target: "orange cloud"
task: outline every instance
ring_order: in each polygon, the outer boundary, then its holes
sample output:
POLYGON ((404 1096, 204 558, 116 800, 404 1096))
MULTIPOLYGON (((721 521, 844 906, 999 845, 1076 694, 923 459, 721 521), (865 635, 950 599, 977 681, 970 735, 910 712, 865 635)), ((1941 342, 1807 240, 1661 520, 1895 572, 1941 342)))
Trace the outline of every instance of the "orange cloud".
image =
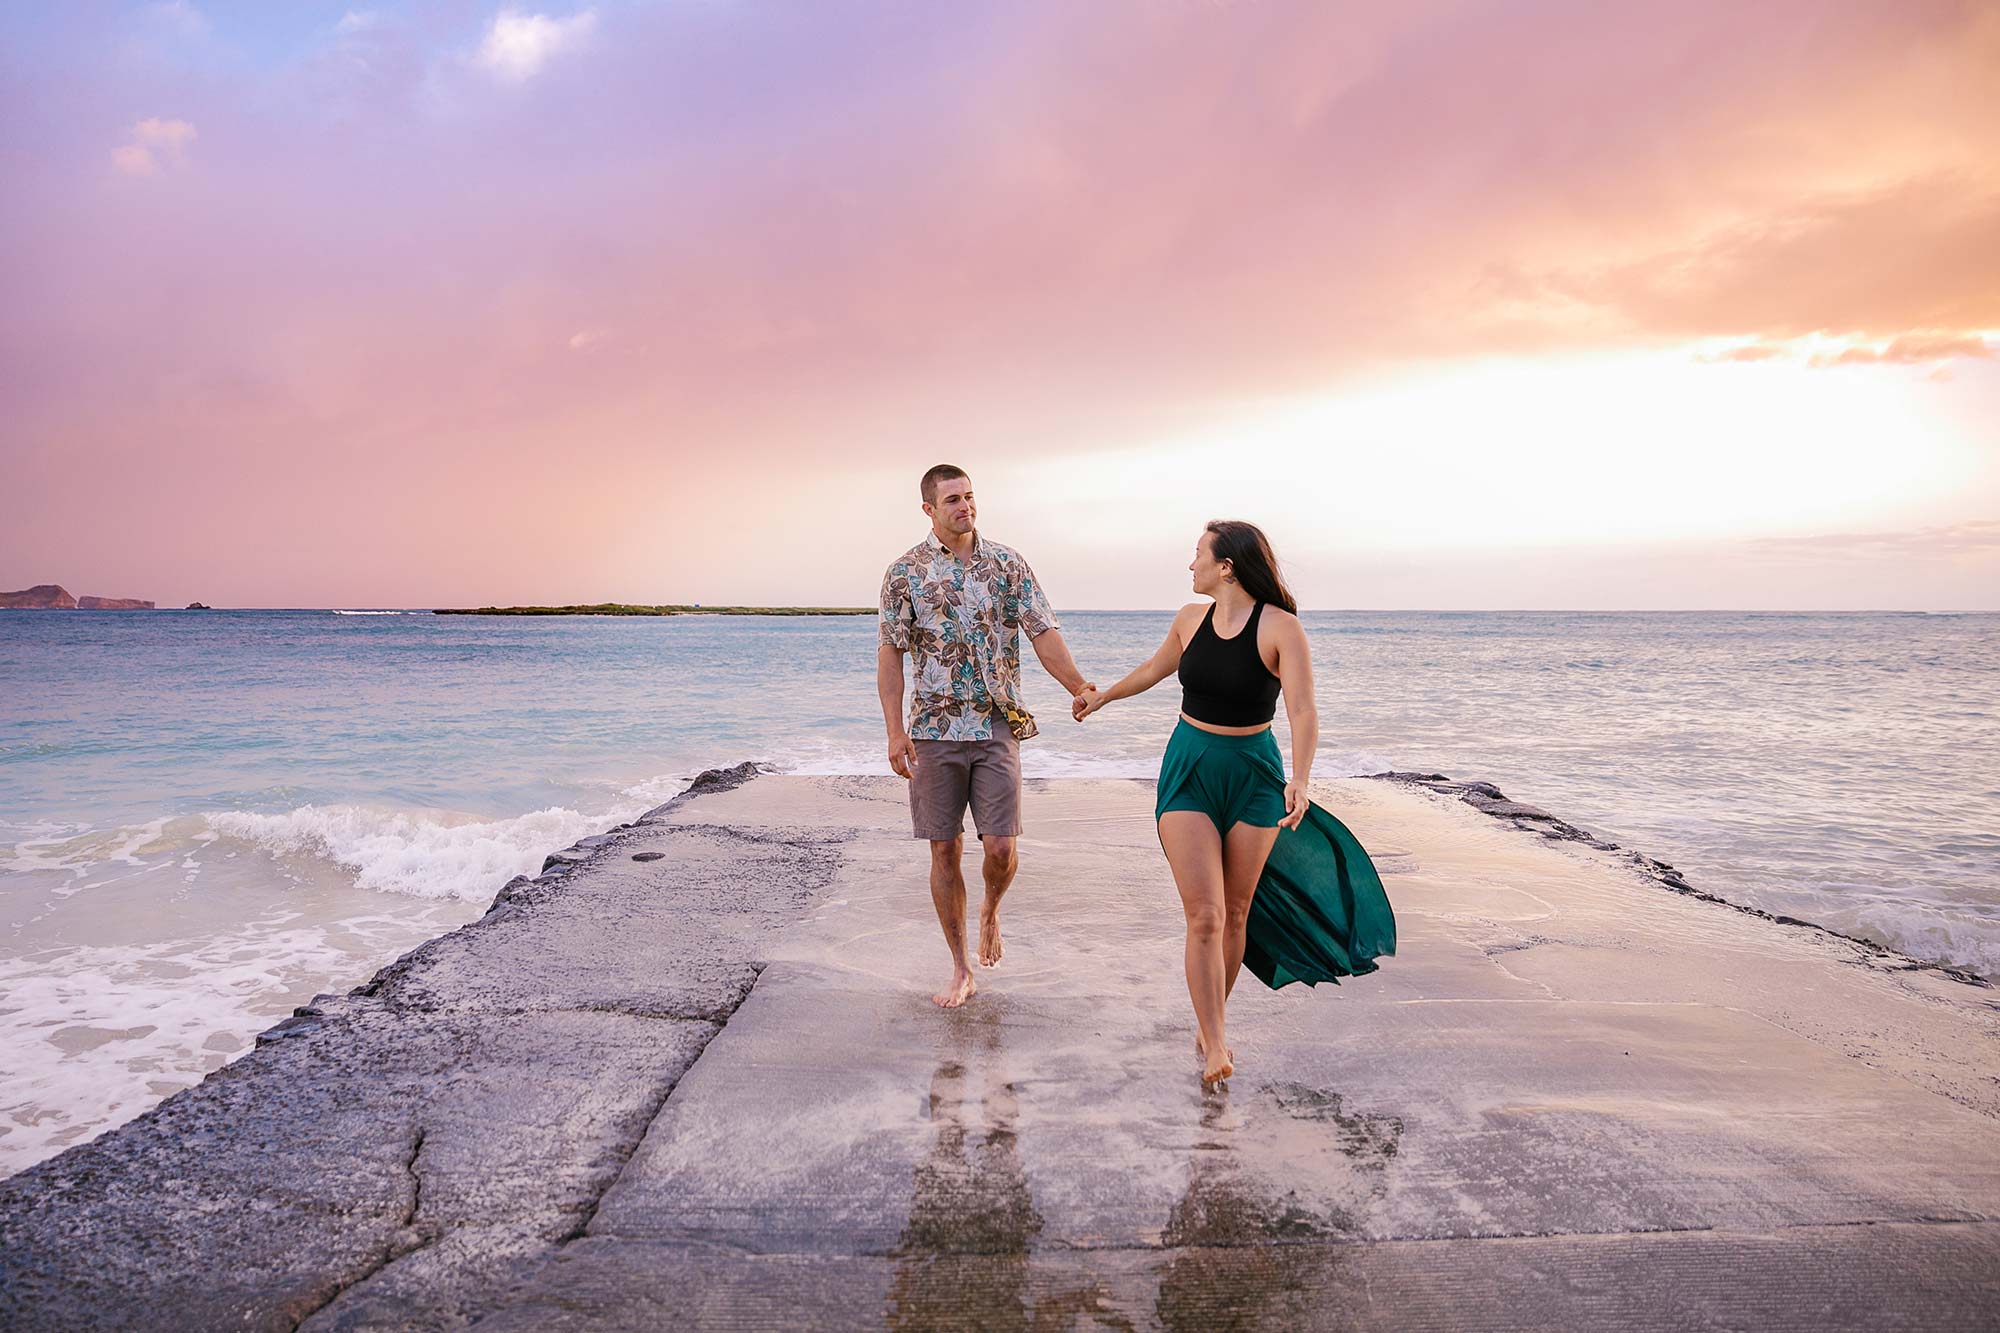
POLYGON ((1942 333, 1911 333, 1894 338, 1882 347, 1859 346, 1847 348, 1836 354, 1824 354, 1813 357, 1810 363, 1817 367, 1880 363, 1901 364, 1918 364, 1962 357, 1991 358, 1995 350, 1982 336, 1942 333))
POLYGON ((1886 338, 1903 352, 1871 358, 1858 350, 1840 364, 1865 359, 1928 360, 1943 355, 1983 354, 1983 342, 1971 331, 2000 325, 2000 189, 1968 192, 1964 179, 1946 178, 1899 184, 1860 198, 1813 201, 1676 246, 1592 270, 1549 271, 1525 281, 1539 295, 1613 315, 1633 331, 1686 338, 1733 334, 1785 340, 1820 332, 1854 338, 1886 338))

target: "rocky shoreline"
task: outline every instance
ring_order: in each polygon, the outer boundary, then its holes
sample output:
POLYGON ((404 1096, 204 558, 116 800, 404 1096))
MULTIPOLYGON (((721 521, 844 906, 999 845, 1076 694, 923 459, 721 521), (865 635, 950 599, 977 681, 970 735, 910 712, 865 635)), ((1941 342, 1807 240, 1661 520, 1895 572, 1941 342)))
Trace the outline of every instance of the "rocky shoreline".
POLYGON ((685 802, 735 787, 757 773, 747 764, 704 773, 680 795, 630 822, 548 856, 541 873, 504 884, 483 917, 413 949, 347 995, 323 995, 258 1036, 252 1051, 126 1124, 0 1181, 0 1327, 11 1329, 145 1329, 172 1328, 455 1327, 476 1316, 477 1292, 500 1274, 530 1271, 579 1234, 675 1084, 756 983, 762 939, 800 912, 833 868, 824 843, 750 845, 735 837, 662 823, 685 802), (636 866, 616 852, 633 838, 673 848, 668 866, 636 866), (663 912, 686 923, 668 953, 653 955, 651 930, 663 912))

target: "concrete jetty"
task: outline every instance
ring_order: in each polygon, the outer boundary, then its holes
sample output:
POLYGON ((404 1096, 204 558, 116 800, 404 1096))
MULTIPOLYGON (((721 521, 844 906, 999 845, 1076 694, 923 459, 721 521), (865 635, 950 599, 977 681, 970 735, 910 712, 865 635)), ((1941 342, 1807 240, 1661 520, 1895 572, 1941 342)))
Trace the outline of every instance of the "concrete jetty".
POLYGON ((1229 1010, 1238 1073, 1222 1092, 1202 1092, 1181 968, 1181 914, 1152 827, 1149 783, 1030 781, 1021 877, 1007 901, 1005 957, 962 1011, 929 1004, 947 970, 898 779, 748 777, 740 771, 509 886, 482 920, 421 947, 350 996, 323 998, 235 1063, 132 1123, 0 1183, 0 1326, 14 1328, 503 1329, 714 1327, 951 1328, 1989 1328, 2000 1322, 2000 994, 1846 940, 1667 891, 1627 860, 1591 845, 1541 838, 1435 792, 1359 779, 1314 785, 1376 856, 1400 920, 1399 956, 1345 986, 1268 992, 1246 975, 1229 1010))

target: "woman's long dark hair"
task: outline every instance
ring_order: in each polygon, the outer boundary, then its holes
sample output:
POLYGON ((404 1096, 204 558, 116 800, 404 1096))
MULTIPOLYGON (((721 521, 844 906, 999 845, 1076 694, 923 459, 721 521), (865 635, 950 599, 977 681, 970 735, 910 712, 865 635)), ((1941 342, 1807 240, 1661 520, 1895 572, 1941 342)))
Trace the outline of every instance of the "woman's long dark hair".
POLYGON ((1207 523, 1206 530, 1212 537, 1212 557, 1218 561, 1230 561, 1236 580, 1258 601, 1273 604, 1292 614, 1297 614, 1297 604, 1278 571, 1278 563, 1267 537, 1256 525, 1241 520, 1217 520, 1207 523))

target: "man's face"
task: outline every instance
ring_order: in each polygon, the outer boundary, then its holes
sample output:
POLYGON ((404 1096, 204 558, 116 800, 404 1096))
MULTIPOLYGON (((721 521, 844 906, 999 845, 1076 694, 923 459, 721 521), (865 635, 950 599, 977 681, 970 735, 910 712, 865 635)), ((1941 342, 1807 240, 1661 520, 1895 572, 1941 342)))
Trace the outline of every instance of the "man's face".
POLYGON ((954 535, 962 535, 973 531, 976 523, 976 508, 972 484, 966 477, 945 478, 936 484, 934 501, 924 507, 938 529, 954 535))

